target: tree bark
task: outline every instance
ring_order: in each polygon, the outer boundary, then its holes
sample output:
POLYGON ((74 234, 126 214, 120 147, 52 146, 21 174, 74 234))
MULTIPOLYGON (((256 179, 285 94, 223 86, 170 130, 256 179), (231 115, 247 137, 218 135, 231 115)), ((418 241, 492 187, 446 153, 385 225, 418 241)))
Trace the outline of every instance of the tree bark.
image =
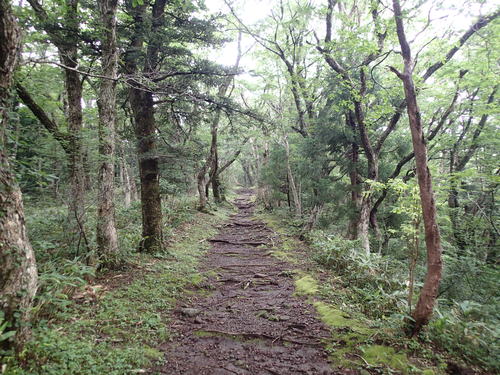
MULTIPOLYGON (((270 188, 268 184, 259 179, 258 190, 257 195, 257 199, 262 202, 266 210, 272 210, 272 204, 270 194, 270 188)), ((262 159, 262 163, 261 170, 267 166, 269 162, 270 151, 269 150, 269 143, 267 139, 264 142, 264 147, 262 159)), ((268 135, 267 132, 264 132, 264 136, 267 138, 268 135)))
POLYGON ((302 207, 298 190, 295 181, 291 167, 290 160, 290 150, 288 140, 286 135, 284 141, 286 156, 286 164, 289 187, 292 197, 294 205, 296 217, 302 217, 302 207))
MULTIPOLYGON (((139 172, 141 188, 142 222, 143 233, 140 247, 140 251, 153 252, 161 250, 163 245, 162 216, 159 180, 159 165, 156 153, 156 124, 154 116, 154 107, 153 94, 148 90, 144 90, 139 81, 132 78, 128 81, 130 85, 130 102, 134 118, 134 128, 137 141, 137 151, 139 162, 139 172)), ((146 11, 148 4, 129 7, 134 21, 134 30, 130 47, 125 57, 128 74, 139 74, 138 62, 141 53, 144 49, 145 35, 149 35, 143 71, 144 74, 151 74, 157 69, 159 48, 159 34, 164 22, 164 11, 167 0, 158 0, 153 3, 152 10, 152 21, 149 32, 144 31, 147 26, 146 11)))
MULTIPOLYGON (((206 168, 201 169, 205 171, 203 175, 203 180, 205 180, 205 175, 210 167, 209 180, 206 187, 208 193, 208 185, 211 181, 213 188, 214 184, 215 174, 217 170, 218 166, 218 154, 217 150, 218 134, 218 127, 220 119, 220 108, 217 108, 215 112, 214 118, 211 124, 211 142, 209 154, 206 163, 207 164, 206 168)), ((226 87, 226 82, 219 88, 219 97, 224 95, 229 85, 229 81, 226 87)), ((213 189, 214 199, 216 203, 219 203, 220 197, 217 190, 213 189)), ((205 195, 208 197, 208 194, 205 195)))
POLYGON ((208 169, 209 161, 206 161, 198 172, 197 175, 197 186, 199 198, 198 205, 197 209, 202 212, 206 211, 207 201, 206 191, 205 178, 208 169))
POLYGON ((244 178, 244 184, 246 187, 250 187, 254 186, 254 178, 253 178, 249 164, 247 160, 242 160, 241 163, 244 174, 243 176, 244 178))
POLYGON ((116 100, 116 79, 118 64, 118 54, 116 36, 116 22, 117 0, 99 0, 100 13, 104 35, 102 39, 102 76, 108 78, 101 78, 98 102, 99 122, 99 154, 100 158, 99 177, 98 209, 97 230, 96 235, 99 257, 102 265, 109 268, 117 266, 118 242, 115 221, 114 190, 114 166, 115 144, 116 100))
MULTIPOLYGON (((67 95, 68 105, 67 109, 68 129, 70 136, 69 146, 70 152, 69 158, 71 189, 71 194, 69 205, 72 217, 76 222, 76 226, 80 238, 87 247, 85 226, 86 222, 85 201, 85 193, 86 179, 84 165, 85 165, 83 144, 81 135, 82 131, 83 116, 82 107, 82 98, 83 88, 81 78, 79 73, 73 70, 65 69, 65 88, 67 95)), ((66 48, 60 48, 60 56, 62 63, 66 66, 77 69, 78 63, 77 35, 72 35, 67 38, 71 41, 66 48)), ((70 29, 77 30, 79 21, 77 12, 78 0, 68 0, 66 5, 67 9, 66 21, 70 29)))
POLYGON ((413 313, 412 335, 418 334, 422 327, 427 324, 432 315, 437 296, 442 270, 440 235, 436 217, 436 211, 431 176, 427 163, 427 151, 422 128, 421 117, 416 97, 416 92, 412 76, 413 64, 410 47, 407 41, 404 29, 402 13, 399 0, 393 0, 393 5, 398 38, 404 62, 404 69, 403 74, 391 68, 403 82, 414 151, 424 225, 427 254, 427 271, 417 304, 413 313))
POLYGON ((369 228, 370 218, 371 205, 370 190, 365 190, 363 194, 367 194, 361 200, 360 208, 359 213, 357 225, 357 238, 360 239, 362 247, 366 255, 370 254, 369 228))
POLYGON ((219 177, 219 175, 217 174, 217 170, 215 170, 215 174, 212 180, 212 189, 215 203, 220 203, 224 200, 224 196, 221 189, 221 185, 219 177))
POLYGON ((125 160, 125 168, 127 173, 130 189, 130 196, 131 202, 137 202, 139 199, 139 194, 138 192, 136 183, 135 178, 133 175, 131 167, 130 168, 128 164, 125 160))
POLYGON ((220 187, 219 170, 218 150, 217 139, 217 131, 216 134, 212 136, 212 141, 214 146, 212 162, 207 185, 211 183, 214 200, 217 205, 222 202, 220 187))
POLYGON ((6 146, 6 128, 8 124, 8 113, 11 83, 20 50, 20 32, 11 9, 10 1, 0 0, 0 73, 0 128, 0 308, 4 314, 4 318, 8 325, 6 331, 16 331, 14 336, 0 343, 3 350, 15 349, 19 354, 30 335, 30 328, 28 323, 30 318, 30 310, 37 287, 37 271, 34 253, 26 233, 22 194, 16 183, 8 161, 6 146))
POLYGON ((311 211, 307 221, 302 230, 302 233, 305 234, 311 231, 316 225, 320 216, 322 209, 323 211, 324 203, 322 202, 316 202, 313 207, 311 211))
POLYGON ((152 252, 161 250, 163 238, 162 229, 162 219, 161 202, 159 182, 159 169, 158 158, 156 155, 156 126, 153 111, 153 98, 151 93, 142 91, 138 89, 131 89, 131 105, 134 113, 135 125, 135 131, 137 142, 137 149, 139 161, 140 191, 142 210, 142 223, 143 229, 140 251, 152 252))
POLYGON ((127 163, 124 157, 122 157, 120 161, 120 169, 123 180, 123 185, 122 183, 123 188, 124 204, 125 208, 129 208, 131 204, 132 200, 132 192, 133 188, 132 187, 130 175, 129 175, 127 163))

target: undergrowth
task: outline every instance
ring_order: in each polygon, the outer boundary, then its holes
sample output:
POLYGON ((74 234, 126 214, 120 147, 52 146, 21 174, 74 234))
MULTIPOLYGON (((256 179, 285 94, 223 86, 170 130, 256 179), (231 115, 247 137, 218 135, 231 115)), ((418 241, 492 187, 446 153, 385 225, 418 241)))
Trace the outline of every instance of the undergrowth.
MULTIPOLYGON (((228 211, 223 208, 212 214, 197 214, 189 200, 178 200, 173 204, 165 205, 165 215, 168 232, 168 245, 164 252, 150 255, 136 253, 134 248, 140 235, 140 216, 138 206, 119 210, 117 219, 123 256, 127 256, 127 265, 120 270, 98 274, 96 280, 93 268, 86 266, 78 256, 70 260, 66 259, 68 248, 59 249, 45 242, 42 250, 36 242, 41 267, 40 289, 33 312, 35 319, 32 338, 17 360, 11 357, 3 358, 6 365, 4 375, 35 375, 106 374, 115 375, 141 373, 154 362, 162 360, 162 353, 155 348, 169 338, 168 316, 176 301, 188 284, 198 283, 201 279, 195 268, 199 258, 208 246, 203 240, 216 233, 215 225, 223 221, 228 211)), ((40 233, 48 229, 39 223, 35 227, 40 233)), ((62 233, 58 240, 64 241, 62 233)))
MULTIPOLYGON (((344 365, 355 364, 366 367, 367 358, 374 355, 371 345, 383 343, 401 349, 421 365, 408 364, 407 372, 423 373, 418 369, 433 364, 433 370, 427 369, 428 373, 445 371, 447 361, 468 366, 478 366, 487 371, 500 371, 499 331, 497 308, 488 309, 487 305, 498 307, 498 297, 489 296, 488 305, 467 300, 459 301, 440 297, 434 318, 418 339, 410 339, 405 336, 405 321, 409 318, 408 311, 407 263, 400 259, 385 255, 363 253, 358 241, 347 240, 324 231, 316 230, 306 235, 307 249, 307 258, 316 265, 312 275, 321 275, 321 282, 314 284, 316 289, 311 292, 328 304, 316 310, 341 324, 336 336, 341 338, 330 345, 334 357, 344 365), (349 326, 343 326, 342 314, 349 316, 350 321, 364 321, 367 328, 373 330, 369 335, 361 335, 349 326)), ((261 216, 265 221, 286 239, 277 252, 303 247, 301 243, 294 243, 299 228, 278 212, 261 216)), ((297 289, 308 288, 315 281, 303 275, 297 281, 297 289)), ((445 278, 454 264, 446 258, 444 286, 448 282, 445 278)), ((292 253, 286 251, 281 256, 286 259, 294 258, 292 253)), ((422 263, 417 271, 421 276, 425 270, 422 263)), ((421 284, 417 283, 417 291, 421 284)))

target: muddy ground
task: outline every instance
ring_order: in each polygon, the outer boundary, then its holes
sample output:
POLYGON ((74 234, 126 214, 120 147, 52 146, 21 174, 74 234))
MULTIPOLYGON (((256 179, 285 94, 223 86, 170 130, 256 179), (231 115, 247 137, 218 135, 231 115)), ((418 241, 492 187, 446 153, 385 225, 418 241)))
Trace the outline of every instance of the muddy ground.
POLYGON ((354 374, 353 370, 335 369, 329 361, 323 340, 330 336, 330 330, 318 318, 313 307, 302 298, 294 295, 293 266, 272 256, 270 252, 271 245, 280 239, 265 224, 253 218, 252 191, 242 190, 234 203, 239 209, 222 228, 217 236, 210 240, 212 246, 201 264, 200 271, 211 275, 198 286, 197 293, 180 303, 175 311, 171 327, 174 336, 172 340, 161 347, 165 354, 165 363, 151 370, 151 373, 166 374, 208 374, 212 375, 251 374, 354 374))

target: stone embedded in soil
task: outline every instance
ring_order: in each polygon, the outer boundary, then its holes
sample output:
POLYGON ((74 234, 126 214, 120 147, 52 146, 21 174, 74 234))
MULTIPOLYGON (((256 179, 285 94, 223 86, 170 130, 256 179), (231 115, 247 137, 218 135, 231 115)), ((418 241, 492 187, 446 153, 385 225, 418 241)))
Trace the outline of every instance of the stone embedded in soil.
POLYGON ((329 328, 318 319, 314 309, 303 297, 295 296, 292 266, 283 260, 269 256, 269 249, 255 246, 262 243, 269 247, 278 240, 275 234, 263 223, 253 219, 252 191, 240 191, 241 197, 234 202, 240 211, 231 217, 211 243, 213 248, 204 256, 200 271, 204 272, 217 270, 217 274, 210 276, 205 282, 212 293, 191 295, 189 306, 179 310, 182 315, 196 319, 182 319, 174 316, 170 327, 175 336, 161 348, 165 351, 165 363, 150 370, 155 374, 184 374, 194 375, 237 374, 246 375, 279 374, 287 375, 302 374, 320 375, 327 374, 354 374, 346 369, 333 370, 328 359, 329 355, 321 341, 331 335, 329 328), (203 319, 198 315, 203 311, 203 319))
POLYGON ((195 317, 201 313, 202 312, 198 309, 194 308, 183 308, 179 311, 184 315, 190 317, 195 317))

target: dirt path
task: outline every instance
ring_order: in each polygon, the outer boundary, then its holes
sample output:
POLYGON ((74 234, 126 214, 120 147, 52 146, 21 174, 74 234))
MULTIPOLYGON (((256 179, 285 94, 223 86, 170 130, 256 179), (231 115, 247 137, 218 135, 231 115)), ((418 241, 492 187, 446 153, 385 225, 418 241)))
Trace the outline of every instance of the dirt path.
POLYGON ((213 245, 202 264, 201 271, 214 271, 217 276, 211 276, 199 288, 203 290, 178 307, 173 318, 172 329, 175 334, 174 340, 164 345, 166 363, 162 367, 154 369, 154 373, 167 374, 208 374, 212 375, 241 374, 347 374, 347 371, 333 371, 321 341, 330 335, 329 329, 317 319, 313 308, 301 298, 293 295, 294 283, 290 272, 292 266, 271 256, 265 246, 277 240, 274 233, 263 223, 252 219, 254 206, 251 202, 252 191, 240 191, 240 197, 234 201, 239 210, 224 226, 216 237, 210 240, 213 245))

